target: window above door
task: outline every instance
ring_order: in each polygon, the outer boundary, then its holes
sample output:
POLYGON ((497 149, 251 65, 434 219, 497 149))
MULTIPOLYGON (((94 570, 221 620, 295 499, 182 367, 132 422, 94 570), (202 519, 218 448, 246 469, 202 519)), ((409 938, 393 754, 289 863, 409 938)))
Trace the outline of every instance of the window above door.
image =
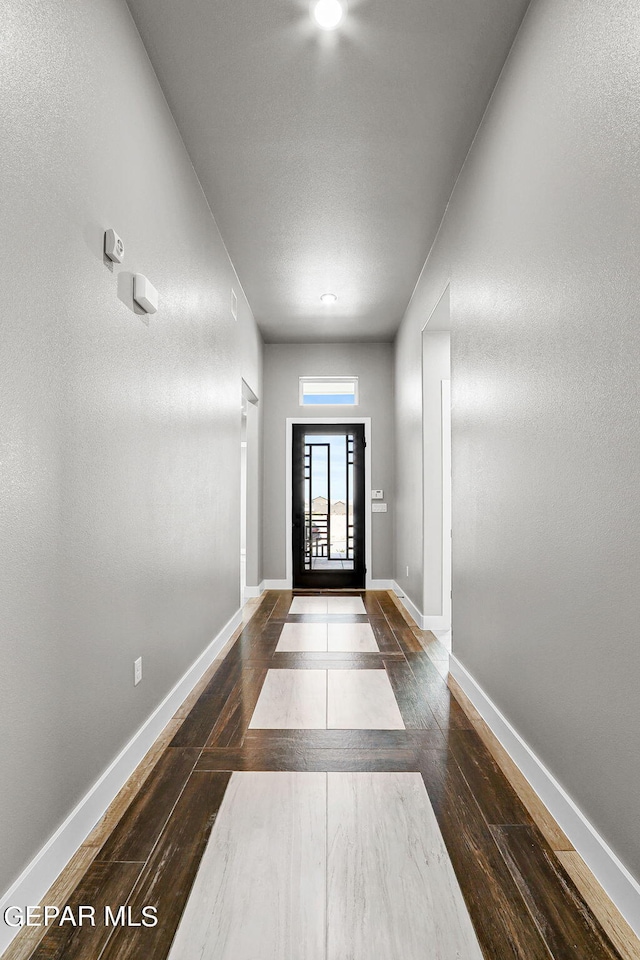
POLYGON ((358 377, 299 377, 299 402, 301 406, 310 406, 358 405, 358 377))

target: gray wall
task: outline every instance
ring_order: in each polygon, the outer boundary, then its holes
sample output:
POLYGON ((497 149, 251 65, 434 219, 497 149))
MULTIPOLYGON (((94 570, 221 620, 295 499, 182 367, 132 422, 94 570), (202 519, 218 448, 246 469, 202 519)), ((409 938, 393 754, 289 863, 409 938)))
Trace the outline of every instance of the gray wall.
POLYGON ((0 166, 1 170, 0 292, 2 333, 0 509, 0 654, 0 892, 6 889, 149 714, 239 607, 239 475, 241 375, 260 396, 261 341, 243 295, 237 324, 229 315, 233 269, 125 3, 120 0, 65 1, 6 0, 3 6, 0 166), (160 311, 148 320, 132 308, 131 271, 145 272, 160 291, 160 311), (103 262, 102 233, 112 225, 127 245, 124 265, 112 269, 103 262), (133 660, 143 655, 144 682, 133 689, 133 660))
MULTIPOLYGON (((637 690, 640 671, 638 564, 640 551, 638 406, 640 375, 640 193, 638 189, 638 133, 640 118, 637 0, 534 0, 457 186, 449 210, 397 339, 398 558, 409 548, 411 516, 418 510, 420 329, 451 278, 453 442, 453 651, 583 810, 628 868, 640 877, 640 832, 638 828, 640 701, 637 690)), ((420 576, 408 588, 414 600, 420 597, 420 576)))
POLYGON ((370 487, 383 489, 389 507, 388 514, 372 515, 372 578, 391 579, 393 566, 394 474, 393 458, 390 454, 394 445, 393 400, 393 348, 391 344, 340 343, 334 344, 266 344, 264 348, 264 487, 263 510, 263 574, 266 579, 284 579, 286 575, 286 552, 290 545, 285 525, 286 503, 286 450, 285 439, 286 419, 300 417, 348 417, 351 411, 355 417, 372 417, 371 449, 373 474, 367 481, 370 487), (300 376, 359 376, 359 405, 353 409, 341 406, 319 408, 299 406, 299 380, 300 376))

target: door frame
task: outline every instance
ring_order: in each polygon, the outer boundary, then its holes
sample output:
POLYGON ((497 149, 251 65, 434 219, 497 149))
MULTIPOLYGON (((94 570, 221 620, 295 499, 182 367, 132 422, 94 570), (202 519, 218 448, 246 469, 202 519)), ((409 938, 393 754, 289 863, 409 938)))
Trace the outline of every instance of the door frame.
POLYGON ((286 470, 285 493, 286 501, 285 518, 286 574, 287 589, 292 589, 293 579, 293 511, 292 507, 293 493, 293 480, 292 476, 293 462, 293 424, 364 424, 365 447, 364 468, 365 503, 364 507, 365 517, 365 589, 371 589, 372 576, 371 559, 371 487, 370 483, 371 471, 371 417, 298 417, 286 419, 286 470))

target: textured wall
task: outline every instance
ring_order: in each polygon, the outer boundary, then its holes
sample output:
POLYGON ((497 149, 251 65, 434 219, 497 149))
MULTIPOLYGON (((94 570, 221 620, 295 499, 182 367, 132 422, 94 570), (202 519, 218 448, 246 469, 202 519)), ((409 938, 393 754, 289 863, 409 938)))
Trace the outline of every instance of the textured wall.
POLYGON ((451 277, 454 538, 453 651, 566 789, 627 866, 640 877, 640 831, 638 827, 640 701, 638 697, 640 596, 637 585, 640 538, 638 527, 640 334, 638 321, 640 234, 639 148, 640 98, 640 12, 636 0, 534 0, 460 179, 439 236, 397 340, 399 521, 398 557, 407 537, 418 458, 417 397, 419 330, 451 277))
POLYGON ((0 297, 2 308, 0 403, 0 637, 3 668, 0 672, 0 891, 4 891, 178 679, 239 607, 239 471, 241 374, 260 395, 261 341, 242 295, 238 324, 229 315, 232 267, 127 8, 122 1, 8 0, 3 4, 0 166, 1 170, 0 297), (145 272, 160 291, 160 311, 148 320, 132 308, 131 270, 145 272), (126 262, 113 270, 103 262, 102 232, 113 225, 126 243, 126 262), (144 682, 133 689, 133 660, 144 656, 144 682))
POLYGON ((348 417, 351 411, 354 417, 371 417, 372 478, 367 478, 371 487, 382 488, 389 507, 388 514, 372 515, 372 578, 391 579, 393 566, 394 471, 392 452, 394 445, 393 403, 393 348, 391 344, 345 344, 266 344, 264 348, 264 488, 263 511, 263 574, 266 579, 284 579, 286 575, 286 551, 290 548, 285 525, 285 481, 286 454, 285 439, 286 419, 298 417, 348 417), (299 376, 359 376, 359 405, 355 407, 300 407, 299 402, 299 376))

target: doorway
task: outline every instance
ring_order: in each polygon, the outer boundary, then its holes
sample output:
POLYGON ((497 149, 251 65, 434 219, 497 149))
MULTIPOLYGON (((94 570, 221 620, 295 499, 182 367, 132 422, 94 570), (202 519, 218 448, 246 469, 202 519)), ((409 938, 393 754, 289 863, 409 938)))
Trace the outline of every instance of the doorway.
POLYGON ((451 639, 452 581, 451 558, 452 552, 451 489, 451 360, 450 307, 450 290, 448 284, 422 331, 422 411, 423 437, 423 628, 433 631, 441 642, 450 649, 451 639))
POLYGON ((249 598, 260 596, 260 569, 259 557, 260 551, 259 533, 260 487, 260 450, 258 397, 243 379, 241 383, 242 404, 241 409, 240 466, 240 581, 241 605, 249 598))
POLYGON ((299 423, 292 426, 292 526, 293 588, 344 589, 362 589, 365 585, 365 473, 364 466, 365 436, 363 424, 299 423))

